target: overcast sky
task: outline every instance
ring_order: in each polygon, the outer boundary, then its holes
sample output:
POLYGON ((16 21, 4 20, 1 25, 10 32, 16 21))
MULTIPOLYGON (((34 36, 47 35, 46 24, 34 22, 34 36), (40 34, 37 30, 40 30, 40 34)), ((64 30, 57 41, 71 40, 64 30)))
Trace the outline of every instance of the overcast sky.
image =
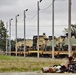
MULTIPOLYGON (((13 20, 11 22, 12 26, 11 27, 11 38, 14 39, 15 39, 15 16, 18 14, 20 14, 19 18, 18 16, 18 21, 17 25, 18 25, 17 31, 18 31, 17 37, 19 38, 23 38, 24 36, 24 27, 23 23, 24 25, 23 21, 24 23, 23 18, 23 13, 25 9, 29 9, 28 10, 26 13, 26 35, 27 39, 32 39, 34 35, 37 35, 37 1, 39 0, 0 0, 0 20, 3 20, 6 25, 6 22, 8 22, 8 26, 10 25, 9 24, 9 19, 13 18, 13 20)), ((68 0, 55 0, 55 36, 57 36, 57 37, 61 35, 64 35, 64 31, 63 33, 64 28, 67 28, 68 26, 68 0)), ((52 36, 52 8, 51 3, 52 5, 52 0, 42 0, 42 1, 39 6, 40 6, 40 29, 39 34, 42 35, 44 33, 46 33, 47 36, 52 36)), ((74 24, 76 24, 76 0, 72 0, 72 19, 71 23, 74 24)), ((9 27, 8 28, 8 32, 9 31, 9 27)))

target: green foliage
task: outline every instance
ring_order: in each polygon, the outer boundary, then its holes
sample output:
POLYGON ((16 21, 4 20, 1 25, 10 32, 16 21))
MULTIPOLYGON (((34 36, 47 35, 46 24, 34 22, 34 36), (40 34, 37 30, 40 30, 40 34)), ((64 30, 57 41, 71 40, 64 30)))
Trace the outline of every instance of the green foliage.
MULTIPOLYGON (((71 32, 75 37, 76 35, 76 24, 71 24, 71 32)), ((68 34, 68 28, 65 28, 64 30, 66 35, 67 32, 68 34)))
POLYGON ((1 19, 0 22, 0 48, 1 50, 5 50, 6 44, 6 28, 4 27, 4 23, 1 19))
POLYGON ((73 25, 72 23, 71 28, 71 33, 75 35, 76 35, 76 24, 73 25))

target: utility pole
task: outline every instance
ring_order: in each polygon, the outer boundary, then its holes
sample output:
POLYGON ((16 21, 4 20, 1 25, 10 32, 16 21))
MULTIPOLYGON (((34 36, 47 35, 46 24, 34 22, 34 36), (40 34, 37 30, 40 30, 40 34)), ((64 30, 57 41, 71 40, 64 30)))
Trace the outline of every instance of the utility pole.
POLYGON ((9 54, 11 57, 11 20, 13 20, 12 17, 9 21, 9 54))
POLYGON ((40 9, 39 6, 39 2, 43 1, 41 0, 39 1, 37 1, 37 14, 38 12, 37 17, 37 36, 38 34, 37 39, 37 48, 38 52, 37 56, 39 59, 39 13, 40 9))
POLYGON ((68 48, 69 56, 73 55, 72 54, 72 50, 71 39, 71 0, 68 0, 68 48))
POLYGON ((52 0, 52 59, 54 59, 54 1, 56 0, 52 0))
POLYGON ((37 30, 38 33, 36 34, 38 34, 37 41, 38 39, 37 44, 37 48, 38 52, 37 56, 39 59, 39 0, 37 3, 37 14, 38 12, 37 17, 37 27, 38 25, 37 30))
MULTIPOLYGON (((8 44, 8 40, 7 37, 8 39, 7 32, 9 31, 6 31, 6 54, 7 56, 7 52, 8 44)), ((6 22, 6 29, 8 29, 8 22, 6 22)))
POLYGON ((24 10, 24 58, 26 55, 25 56, 26 49, 26 24, 25 26, 26 18, 26 11, 28 11, 28 9, 24 10))
POLYGON ((19 14, 15 16, 16 22, 16 57, 17 55, 17 18, 19 15, 19 14))

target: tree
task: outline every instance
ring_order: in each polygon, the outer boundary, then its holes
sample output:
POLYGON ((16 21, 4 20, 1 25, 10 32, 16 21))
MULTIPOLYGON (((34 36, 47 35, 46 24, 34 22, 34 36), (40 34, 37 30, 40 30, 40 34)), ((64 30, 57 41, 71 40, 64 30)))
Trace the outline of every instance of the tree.
POLYGON ((0 48, 1 50, 5 50, 6 46, 6 31, 7 31, 5 27, 4 28, 4 23, 1 19, 0 22, 0 48))
MULTIPOLYGON (((74 35, 76 38, 76 24, 71 24, 71 35, 74 35)), ((66 28, 64 30, 66 35, 67 33, 68 35, 68 28, 66 28)))
POLYGON ((76 38, 76 24, 72 25, 74 24, 71 25, 72 29, 71 27, 71 32, 76 38))

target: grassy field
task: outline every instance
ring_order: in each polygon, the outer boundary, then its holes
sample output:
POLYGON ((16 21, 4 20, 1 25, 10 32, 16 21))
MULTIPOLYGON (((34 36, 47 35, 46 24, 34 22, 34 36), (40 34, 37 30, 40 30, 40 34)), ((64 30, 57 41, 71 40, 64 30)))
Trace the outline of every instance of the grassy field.
POLYGON ((10 56, 3 55, 0 55, 0 72, 20 72, 33 71, 41 71, 42 67, 46 67, 51 66, 55 64, 57 64, 57 65, 63 62, 64 60, 65 59, 61 60, 55 59, 54 60, 50 58, 38 58, 34 57, 36 58, 32 57, 24 57, 26 58, 22 57, 10 56))

